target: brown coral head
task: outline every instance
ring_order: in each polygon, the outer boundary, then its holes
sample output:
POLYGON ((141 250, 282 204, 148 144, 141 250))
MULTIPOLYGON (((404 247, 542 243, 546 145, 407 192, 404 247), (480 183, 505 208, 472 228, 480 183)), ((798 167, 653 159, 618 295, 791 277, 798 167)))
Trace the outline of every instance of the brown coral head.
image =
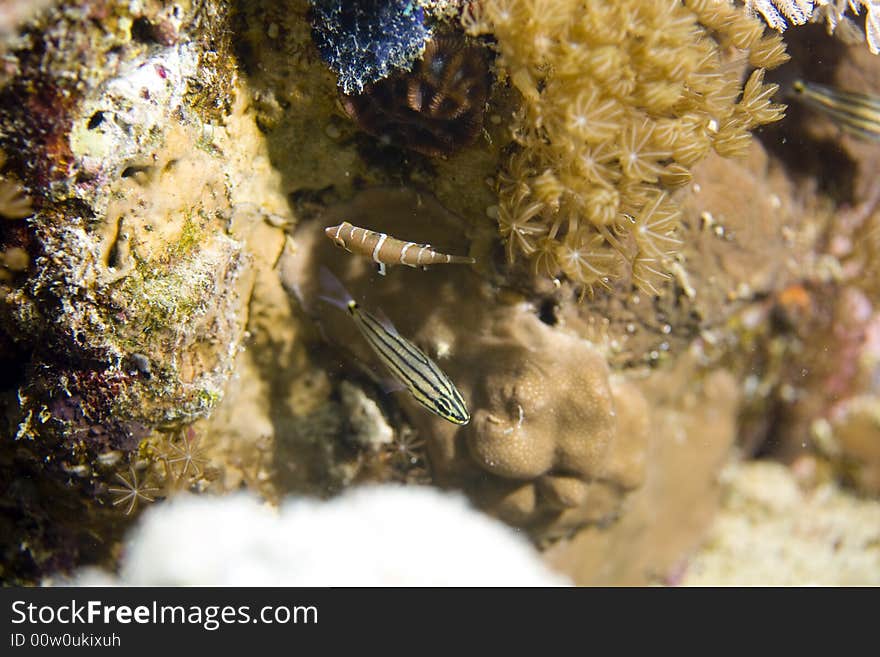
POLYGON ((409 72, 401 72, 366 87, 363 93, 356 95, 343 95, 341 100, 346 111, 363 130, 387 143, 401 146, 431 156, 448 155, 473 142, 480 132, 491 80, 486 48, 467 44, 463 38, 453 35, 440 35, 428 43, 423 56, 409 72))

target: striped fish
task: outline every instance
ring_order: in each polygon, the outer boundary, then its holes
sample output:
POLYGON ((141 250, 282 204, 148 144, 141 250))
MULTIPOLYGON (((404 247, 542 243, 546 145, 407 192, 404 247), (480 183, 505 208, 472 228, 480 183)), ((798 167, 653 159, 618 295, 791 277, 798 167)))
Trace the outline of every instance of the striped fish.
POLYGON ((806 105, 828 115, 844 130, 860 138, 872 140, 880 140, 880 97, 853 92, 846 92, 815 83, 797 80, 792 83, 793 94, 806 105))
POLYGON ((408 340, 402 337, 388 319, 380 319, 361 308, 330 271, 322 267, 320 273, 321 286, 329 296, 320 296, 323 300, 348 312, 364 337, 395 378, 404 385, 420 404, 435 414, 455 424, 464 425, 470 421, 470 415, 460 393, 452 382, 429 357, 408 340))
POLYGON ((347 221, 338 225, 325 228, 325 233, 337 246, 355 254, 370 257, 378 266, 379 274, 385 275, 386 265, 402 264, 412 267, 423 267, 436 264, 472 264, 476 261, 471 257, 450 255, 437 252, 430 245, 403 241, 385 234, 354 226, 347 221))

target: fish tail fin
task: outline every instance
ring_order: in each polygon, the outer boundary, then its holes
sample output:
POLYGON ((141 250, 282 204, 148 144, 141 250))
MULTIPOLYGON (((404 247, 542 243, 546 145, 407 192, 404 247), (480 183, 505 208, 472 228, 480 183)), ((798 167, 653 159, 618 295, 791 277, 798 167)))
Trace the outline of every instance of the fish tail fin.
POLYGON ((335 275, 326 266, 321 266, 319 272, 319 278, 321 294, 319 296, 320 299, 342 310, 348 310, 354 301, 354 299, 335 275))
POLYGON ((476 263, 476 259, 468 256, 463 256, 451 255, 449 262, 451 264, 472 264, 476 263))

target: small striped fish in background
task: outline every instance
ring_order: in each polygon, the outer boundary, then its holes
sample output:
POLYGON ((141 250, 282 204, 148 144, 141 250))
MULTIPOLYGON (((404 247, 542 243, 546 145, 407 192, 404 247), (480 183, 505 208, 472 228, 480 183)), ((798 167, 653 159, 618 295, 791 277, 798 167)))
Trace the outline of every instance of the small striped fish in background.
POLYGON ((395 378, 403 384, 420 404, 435 414, 455 424, 463 425, 469 422, 470 416, 462 396, 453 383, 428 356, 412 343, 401 336, 389 321, 381 320, 361 308, 330 271, 323 266, 320 271, 320 280, 323 293, 321 299, 349 313, 361 333, 395 378))
POLYGON ((385 275, 386 265, 400 264, 416 268, 439 264, 472 264, 476 261, 472 257, 450 255, 437 252, 429 245, 403 241, 385 234, 354 226, 348 222, 343 222, 338 225, 325 228, 325 233, 337 246, 355 254, 369 257, 378 264, 379 274, 385 275))
POLYGON ((880 140, 880 98, 872 95, 843 91, 816 83, 797 80, 792 83, 792 95, 808 106, 829 116, 845 131, 863 139, 880 140))

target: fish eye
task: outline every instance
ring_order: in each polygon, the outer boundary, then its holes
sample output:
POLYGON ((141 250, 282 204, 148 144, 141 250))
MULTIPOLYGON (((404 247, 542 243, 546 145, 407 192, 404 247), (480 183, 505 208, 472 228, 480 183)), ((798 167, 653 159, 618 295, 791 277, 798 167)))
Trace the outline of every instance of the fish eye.
POLYGON ((435 400, 435 405, 439 413, 443 415, 448 417, 453 416, 450 406, 446 399, 439 397, 435 400))

